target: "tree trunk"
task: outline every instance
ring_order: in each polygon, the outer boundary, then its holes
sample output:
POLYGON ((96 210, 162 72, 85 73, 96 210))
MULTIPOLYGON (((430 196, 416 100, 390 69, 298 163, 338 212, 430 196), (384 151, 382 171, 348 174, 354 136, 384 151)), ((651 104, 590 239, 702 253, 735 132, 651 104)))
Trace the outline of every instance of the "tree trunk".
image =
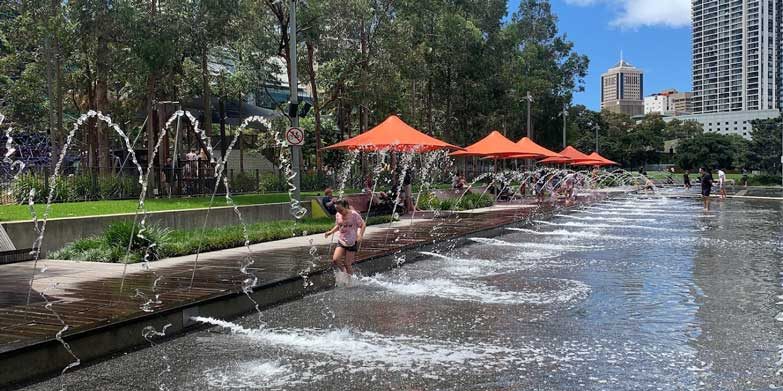
MULTIPOLYGON (((98 43, 96 55, 96 73, 95 94, 95 110, 104 114, 108 114, 109 109, 108 104, 108 87, 109 59, 107 58, 108 52, 108 38, 104 33, 99 32, 97 37, 98 43)), ((98 172, 102 175, 107 175, 110 171, 109 160, 109 130, 103 121, 96 121, 96 140, 98 172)), ((106 3, 102 3, 96 20, 100 24, 108 23, 108 11, 106 3)))
MULTIPOLYGON (((49 37, 45 39, 44 46, 44 51, 46 54, 47 59, 46 66, 46 77, 47 95, 49 104, 48 117, 49 117, 48 126, 50 140, 55 141, 57 116, 54 102, 56 101, 56 86, 55 55, 53 47, 52 38, 49 37)), ((59 145, 56 145, 52 144, 53 151, 52 156, 57 156, 59 153, 59 145)), ((51 163, 53 167, 56 159, 52 159, 51 163)))
MULTIPOLYGON (((110 173, 109 154, 110 150, 109 139, 109 129, 103 121, 96 121, 96 138, 97 158, 98 170, 101 175, 106 175, 110 173)), ((96 110, 107 115, 108 107, 107 83, 105 77, 100 77, 96 83, 96 110)))
POLYGON ((239 164, 240 173, 244 173, 244 135, 239 133, 238 137, 239 151, 240 155, 239 164))
POLYGON ((316 172, 320 174, 323 170, 322 154, 321 125, 320 102, 319 102, 315 67, 314 50, 314 45, 308 41, 306 45, 307 45, 308 72, 310 81, 313 104, 314 119, 315 125, 314 134, 316 142, 316 149, 315 153, 316 159, 316 172))
MULTIPOLYGON (((147 140, 147 164, 151 164, 155 167, 153 153, 156 142, 156 131, 157 115, 155 111, 155 106, 157 83, 158 75, 157 70, 153 70, 147 78, 146 89, 146 100, 147 122, 146 136, 147 140)), ((150 19, 155 18, 157 11, 157 0, 151 0, 150 3, 149 13, 150 19)), ((157 183, 155 179, 156 173, 154 168, 148 173, 151 183, 157 183)), ((153 193, 150 186, 148 192, 153 193)))
POLYGON ((212 122, 211 99, 211 94, 209 82, 208 55, 206 44, 202 51, 201 65, 202 69, 202 102, 204 113, 203 127, 207 135, 211 137, 212 133, 212 122))
MULTIPOLYGON (((367 101, 368 89, 367 80, 368 70, 367 65, 369 60, 368 57, 368 40, 366 23, 362 19, 361 26, 361 31, 360 44, 362 64, 361 65, 361 103, 359 109, 360 116, 359 121, 360 133, 364 133, 368 128, 368 112, 367 101)), ((362 152, 361 166, 362 178, 365 178, 368 174, 368 167, 367 154, 362 152)))
POLYGON ((435 130, 433 126, 433 111, 432 102, 433 98, 432 79, 431 75, 429 75, 427 83, 427 103, 426 101, 427 109, 426 107, 427 113, 427 123, 428 131, 431 135, 435 135, 435 130))
MULTIPOLYGON (((96 118, 90 118, 87 123, 88 153, 88 159, 87 166, 91 170, 97 166, 96 159, 97 138, 96 131, 96 118)), ((94 109, 96 104, 95 89, 94 85, 91 81, 87 89, 88 109, 94 109)))
POLYGON ((219 101, 219 117, 220 139, 221 159, 225 161, 227 148, 226 142, 225 131, 225 103, 222 95, 219 101))
POLYGON ((61 60, 59 43, 57 43, 56 48, 57 54, 55 57, 56 85, 55 95, 56 95, 55 103, 56 109, 56 123, 55 132, 52 139, 60 149, 64 143, 63 115, 64 109, 63 79, 62 60, 61 60))
MULTIPOLYGON (((146 124, 147 164, 153 164, 154 167, 153 153, 156 141, 155 129, 155 125, 157 121, 155 109, 155 94, 157 81, 156 80, 156 75, 154 74, 148 76, 146 90, 146 104, 147 120, 146 124)), ((155 172, 153 168, 147 175, 151 177, 152 183, 155 183, 153 175, 150 175, 155 172)))

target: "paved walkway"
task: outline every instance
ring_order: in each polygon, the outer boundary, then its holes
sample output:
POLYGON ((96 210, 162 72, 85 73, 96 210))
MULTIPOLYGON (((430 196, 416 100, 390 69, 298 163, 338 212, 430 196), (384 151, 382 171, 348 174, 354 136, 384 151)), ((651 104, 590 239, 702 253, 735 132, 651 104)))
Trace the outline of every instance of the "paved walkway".
MULTIPOLYGON (((62 327, 61 322, 45 305, 41 292, 45 293, 54 310, 70 327, 68 333, 89 329, 124 319, 145 315, 145 311, 157 311, 192 302, 239 291, 244 276, 238 266, 248 255, 247 248, 234 248, 200 254, 194 275, 194 255, 166 259, 150 263, 149 271, 140 264, 126 265, 124 284, 122 280, 124 265, 117 264, 48 260, 39 260, 30 303, 26 306, 29 282, 33 268, 32 261, 0 266, 0 352, 12 350, 39 341, 52 339, 62 327)), ((433 218, 431 213, 422 213, 412 220, 408 217, 399 222, 368 227, 358 259, 362 260, 390 254, 435 240, 448 239, 507 224, 524 219, 537 207, 529 204, 511 204, 433 218)), ((299 276, 303 270, 319 271, 330 267, 331 241, 318 234, 252 245, 254 263, 248 270, 258 277, 261 285, 299 276)))

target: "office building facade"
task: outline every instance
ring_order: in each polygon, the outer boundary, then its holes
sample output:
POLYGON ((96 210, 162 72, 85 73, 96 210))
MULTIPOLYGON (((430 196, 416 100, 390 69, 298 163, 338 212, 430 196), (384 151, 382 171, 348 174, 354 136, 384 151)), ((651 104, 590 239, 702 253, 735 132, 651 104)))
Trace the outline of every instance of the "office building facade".
POLYGON ((617 64, 601 76, 601 109, 636 116, 644 114, 643 85, 643 72, 622 59, 617 64))
POLYGON ((693 113, 701 114, 746 111, 763 111, 779 109, 779 33, 778 0, 692 0, 693 98, 693 113))

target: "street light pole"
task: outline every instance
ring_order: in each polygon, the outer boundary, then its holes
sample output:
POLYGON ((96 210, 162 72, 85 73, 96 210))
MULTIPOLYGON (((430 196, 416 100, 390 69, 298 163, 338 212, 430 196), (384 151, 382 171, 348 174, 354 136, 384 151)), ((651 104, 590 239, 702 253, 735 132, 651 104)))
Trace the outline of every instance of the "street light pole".
POLYGON ((563 135, 562 133, 563 139, 563 148, 565 149, 567 145, 566 144, 566 135, 567 117, 568 113, 567 111, 567 107, 564 103, 563 110, 563 114, 562 112, 563 118, 563 135))
POLYGON ((595 135, 595 152, 598 153, 599 153, 598 148, 599 150, 598 132, 598 128, 599 130, 598 124, 594 125, 595 135))
POLYGON ((527 137, 532 140, 532 130, 531 111, 532 97, 529 91, 528 90, 526 94, 527 106, 527 137))
MULTIPOLYGON (((296 37, 297 33, 296 20, 296 0, 290 0, 289 5, 289 63, 290 67, 289 78, 290 95, 289 102, 289 112, 292 127, 299 128, 298 107, 298 87, 296 37)), ((295 188, 293 192, 293 198, 297 200, 301 200, 300 194, 301 172, 300 164, 301 156, 301 147, 297 145, 291 146, 292 158, 292 168, 294 175, 292 182, 295 188)))

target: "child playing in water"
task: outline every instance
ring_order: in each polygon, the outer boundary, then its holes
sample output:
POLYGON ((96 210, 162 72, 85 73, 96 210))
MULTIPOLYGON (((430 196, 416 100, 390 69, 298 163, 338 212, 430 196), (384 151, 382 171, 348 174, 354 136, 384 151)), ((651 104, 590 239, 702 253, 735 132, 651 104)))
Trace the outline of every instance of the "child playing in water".
POLYGON ((339 268, 342 272, 352 275, 353 271, 351 265, 353 263, 357 250, 358 244, 362 241, 366 226, 360 214, 351 208, 346 200, 341 199, 335 202, 336 210, 337 208, 336 221, 336 225, 329 231, 324 234, 326 238, 338 231, 337 244, 333 256, 333 264, 339 268))

